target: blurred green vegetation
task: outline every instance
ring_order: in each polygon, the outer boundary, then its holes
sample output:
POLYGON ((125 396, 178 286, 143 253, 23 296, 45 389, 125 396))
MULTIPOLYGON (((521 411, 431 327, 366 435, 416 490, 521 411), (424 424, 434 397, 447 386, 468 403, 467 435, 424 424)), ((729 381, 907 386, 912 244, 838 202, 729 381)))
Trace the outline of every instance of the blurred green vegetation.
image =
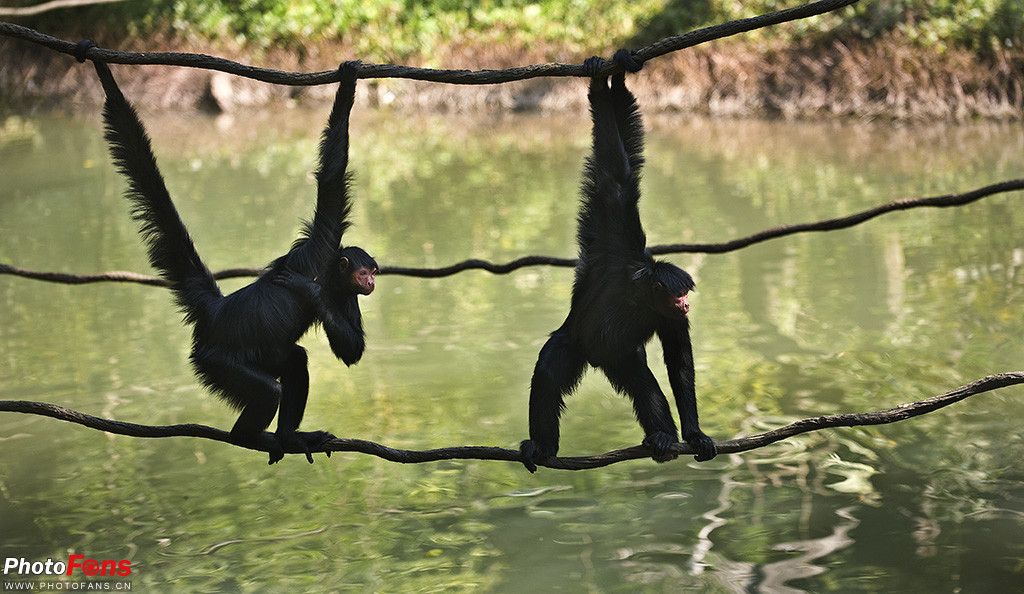
MULTIPOLYGON (((334 0, 154 0, 99 5, 83 9, 52 11, 20 22, 50 31, 78 30, 90 24, 138 37, 164 33, 180 39, 238 45, 253 50, 277 48, 301 51, 310 44, 341 43, 351 46, 365 60, 396 61, 431 57, 448 43, 519 48, 556 47, 573 52, 629 42, 639 44, 705 26, 794 6, 800 3, 769 0, 639 0, 627 2, 619 0, 481 0, 364 0, 357 2, 334 0)), ((872 39, 894 34, 909 42, 940 51, 955 47, 989 54, 999 48, 1020 48, 1024 39, 1024 0, 863 0, 858 4, 831 14, 757 32, 754 38, 787 41, 819 41, 833 39, 872 39)), ((36 0, 4 0, 5 5, 37 4, 36 0)))

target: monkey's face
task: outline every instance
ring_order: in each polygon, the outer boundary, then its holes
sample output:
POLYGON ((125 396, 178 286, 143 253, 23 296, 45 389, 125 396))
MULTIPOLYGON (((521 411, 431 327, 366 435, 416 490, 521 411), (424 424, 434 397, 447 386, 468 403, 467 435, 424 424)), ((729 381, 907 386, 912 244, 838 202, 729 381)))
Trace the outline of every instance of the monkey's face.
POLYGON ((346 257, 341 257, 337 264, 339 271, 339 289, 348 294, 353 294, 368 295, 372 293, 375 287, 375 277, 378 271, 377 267, 357 267, 346 257))
POLYGON ((687 318, 690 307, 688 300, 688 292, 685 291, 677 295, 673 295, 668 292, 663 285, 657 283, 655 289, 653 306, 657 313, 662 316, 667 318, 681 320, 687 318))
POLYGON ((372 269, 365 267, 354 269, 350 274, 348 283, 353 293, 364 295, 369 295, 374 291, 375 285, 375 277, 378 269, 372 269))

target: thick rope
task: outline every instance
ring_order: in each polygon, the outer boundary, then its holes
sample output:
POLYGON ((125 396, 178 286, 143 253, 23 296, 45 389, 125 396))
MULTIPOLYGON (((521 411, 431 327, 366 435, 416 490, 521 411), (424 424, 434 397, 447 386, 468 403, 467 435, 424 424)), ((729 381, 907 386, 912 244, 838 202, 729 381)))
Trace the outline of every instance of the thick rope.
MULTIPOLYGON (((830 428, 889 424, 929 413, 974 395, 1018 384, 1024 384, 1024 372, 1008 372, 988 376, 932 398, 901 405, 884 411, 828 415, 806 418, 759 435, 718 442, 716 446, 719 454, 738 453, 753 450, 802 433, 830 428)), ((52 404, 29 401, 0 401, 0 411, 42 415, 79 424, 102 431, 135 437, 195 437, 233 443, 228 432, 199 424, 184 424, 165 426, 149 426, 100 418, 52 404)), ((518 450, 487 446, 463 446, 421 450, 403 450, 360 439, 337 438, 326 443, 318 452, 358 452, 400 463, 418 463, 460 459, 491 460, 520 462, 518 450)), ((537 465, 554 469, 575 470, 599 468, 623 461, 651 457, 650 451, 641 445, 591 456, 548 458, 537 465)), ((688 444, 680 443, 672 447, 676 455, 691 455, 696 452, 688 444)), ((246 445, 248 449, 264 450, 246 445)), ((287 453, 303 454, 296 450, 287 453)))
MULTIPOLYGON (((268 83, 293 86, 305 86, 338 83, 340 74, 337 70, 313 73, 288 72, 251 66, 209 55, 175 52, 150 52, 140 53, 122 52, 94 47, 87 50, 86 55, 91 60, 119 64, 142 65, 170 65, 215 70, 268 83)), ((453 70, 418 68, 397 65, 363 63, 358 78, 402 78, 463 85, 480 85, 504 83, 542 77, 587 77, 582 66, 554 63, 533 65, 500 70, 453 70)), ((636 51, 635 58, 641 62, 699 44, 762 28, 826 13, 854 4, 859 0, 821 0, 797 7, 708 27, 664 39, 636 51)), ((74 57, 76 43, 52 37, 26 27, 0 21, 0 35, 25 40, 74 57)), ((600 73, 609 75, 621 69, 618 65, 608 62, 600 73)))

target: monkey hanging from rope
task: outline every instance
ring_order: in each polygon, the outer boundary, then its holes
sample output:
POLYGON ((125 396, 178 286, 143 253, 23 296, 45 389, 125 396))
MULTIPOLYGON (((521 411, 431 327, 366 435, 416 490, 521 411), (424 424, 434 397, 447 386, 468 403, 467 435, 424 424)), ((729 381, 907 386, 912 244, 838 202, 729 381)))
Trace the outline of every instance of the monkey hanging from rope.
MULTIPOLYGON (((335 437, 326 431, 297 431, 306 407, 309 385, 306 350, 295 343, 314 324, 321 323, 334 354, 349 366, 359 361, 366 345, 357 296, 373 292, 378 265, 365 251, 355 246, 341 247, 342 234, 348 227, 351 204, 348 173, 349 119, 361 64, 357 61, 340 64, 341 81, 320 143, 315 214, 288 252, 270 263, 268 271, 252 283, 226 296, 222 294, 207 266, 202 262, 165 186, 145 130, 134 108, 127 102, 105 62, 93 61, 107 98, 104 107, 105 134, 114 163, 128 181, 126 195, 145 242, 151 264, 168 281, 186 322, 193 328, 190 362, 202 383, 241 412, 230 433, 236 443, 269 451, 271 465, 283 458, 285 452, 302 452, 312 464, 312 452, 335 437), (279 421, 275 434, 265 431, 277 413, 279 421)), ((76 58, 83 63, 93 42, 84 39, 76 48, 76 58)))
MULTIPOLYGON (((671 263, 655 260, 648 251, 638 209, 640 172, 643 162, 643 128, 636 99, 624 85, 624 71, 609 77, 597 75, 605 61, 595 56, 583 64, 591 78, 588 95, 593 123, 593 147, 585 166, 577 235, 579 254, 569 314, 561 327, 554 331, 541 350, 532 376, 529 407, 529 437, 520 446, 521 461, 533 473, 537 463, 557 454, 559 446, 559 419, 565 407, 564 397, 576 389, 588 364, 601 369, 617 391, 631 398, 635 415, 644 431, 643 445, 650 449, 656 461, 672 459, 671 448, 679 439, 667 400, 648 365, 644 345, 656 334, 662 345, 666 367, 682 425, 682 439, 695 448, 698 462, 716 457, 716 444, 699 429, 694 379, 694 366, 688 319, 689 310, 688 293, 696 287, 691 275, 671 263)), ((637 72, 642 66, 628 50, 619 50, 613 59, 626 70, 637 72)))

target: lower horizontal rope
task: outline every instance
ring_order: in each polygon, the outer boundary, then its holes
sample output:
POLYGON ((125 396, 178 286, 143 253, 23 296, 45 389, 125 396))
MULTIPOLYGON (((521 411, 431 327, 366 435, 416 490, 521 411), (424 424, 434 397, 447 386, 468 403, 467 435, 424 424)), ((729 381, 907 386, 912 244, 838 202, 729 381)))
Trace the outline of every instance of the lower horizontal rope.
MULTIPOLYGON (((829 415, 806 418, 759 435, 715 443, 719 454, 736 453, 753 450, 802 433, 830 428, 888 424, 932 412, 976 394, 1024 383, 1024 370, 990 375, 934 397, 901 405, 884 411, 829 415)), ((42 415, 79 424, 106 432, 136 437, 154 438, 165 437, 195 437, 235 444, 227 431, 197 424, 184 424, 164 426, 150 426, 96 417, 53 404, 30 401, 0 401, 0 411, 42 415)), ((422 450, 403 450, 360 439, 337 438, 326 443, 315 452, 356 452, 372 455, 397 463, 418 463, 448 460, 491 460, 520 462, 519 451, 511 449, 488 446, 461 446, 422 450)), ((578 470, 597 468, 628 460, 649 458, 652 453, 644 446, 634 446, 627 448, 585 457, 552 457, 536 464, 553 469, 578 470)), ((673 454, 691 455, 696 452, 687 443, 673 445, 673 454)), ((246 445, 241 447, 262 451, 266 450, 246 445)), ((287 453, 303 454, 297 449, 287 453)))

